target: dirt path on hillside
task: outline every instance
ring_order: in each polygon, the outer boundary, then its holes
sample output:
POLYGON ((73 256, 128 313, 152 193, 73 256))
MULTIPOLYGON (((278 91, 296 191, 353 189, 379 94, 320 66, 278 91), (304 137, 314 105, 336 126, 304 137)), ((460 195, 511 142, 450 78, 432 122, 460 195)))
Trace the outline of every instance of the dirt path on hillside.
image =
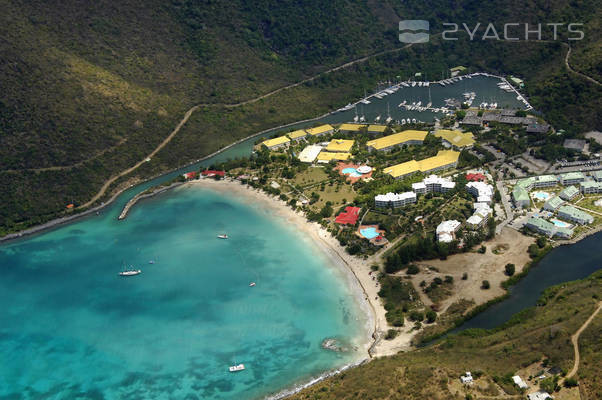
POLYGON ((589 76, 575 70, 570 66, 569 60, 572 49, 570 45, 566 45, 568 46, 568 50, 565 56, 565 60, 564 60, 566 68, 571 72, 582 77, 583 78, 599 86, 602 86, 602 84, 595 79, 589 76))
POLYGON ((571 338, 574 349, 575 356, 574 365, 572 369, 566 376, 563 380, 573 377, 577 373, 579 366, 580 360, 580 356, 578 342, 581 333, 585 330, 602 308, 602 302, 599 302, 597 308, 571 338))

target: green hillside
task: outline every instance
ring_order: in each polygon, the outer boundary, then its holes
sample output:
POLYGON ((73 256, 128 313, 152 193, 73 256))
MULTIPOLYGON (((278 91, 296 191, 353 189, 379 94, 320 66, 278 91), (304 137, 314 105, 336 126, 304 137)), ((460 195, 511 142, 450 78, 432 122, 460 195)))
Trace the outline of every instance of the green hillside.
POLYGON ((0 166, 0 234, 30 226, 63 214, 67 203, 84 204, 96 193, 107 179, 143 160, 172 130, 191 106, 203 104, 174 140, 151 161, 113 186, 143 179, 206 155, 233 141, 269 127, 318 115, 348 102, 382 79, 422 70, 434 77, 460 61, 471 68, 525 75, 533 102, 553 123, 574 133, 602 127, 600 87, 567 72, 562 61, 567 48, 555 43, 528 43, 442 42, 434 35, 432 43, 377 57, 252 104, 232 108, 225 106, 248 100, 355 59, 389 49, 399 48, 397 24, 403 18, 425 18, 433 21, 432 32, 439 32, 444 21, 527 21, 529 17, 557 22, 578 20, 587 24, 586 40, 575 44, 571 61, 573 67, 601 80, 599 33, 600 12, 593 0, 571 2, 498 4, 457 1, 453 8, 446 2, 377 2, 365 0, 307 1, 302 4, 292 1, 172 1, 120 2, 30 1, 4 0, 0 17, 0 166))
MULTIPOLYGON (((328 379, 292 397, 292 399, 448 399, 525 399, 509 378, 518 372, 524 381, 542 371, 549 377, 548 369, 554 365, 562 370, 561 377, 573 368, 574 353, 570 338, 589 317, 599 305, 599 297, 602 292, 602 273, 598 272, 583 280, 556 286, 546 290, 539 301, 539 306, 524 311, 516 315, 502 327, 491 331, 471 330, 447 338, 438 344, 404 354, 378 359, 328 379), (478 378, 472 387, 467 388, 460 384, 459 377, 469 370, 478 378)), ((598 314, 580 336, 580 364, 576 375, 582 399, 598 399, 602 394, 602 385, 600 381, 600 356, 602 349, 599 335, 602 317, 598 314)), ((567 393, 567 388, 559 393, 551 393, 558 399, 580 398, 567 393)), ((526 383, 531 387, 537 387, 537 379, 531 379, 526 383)))

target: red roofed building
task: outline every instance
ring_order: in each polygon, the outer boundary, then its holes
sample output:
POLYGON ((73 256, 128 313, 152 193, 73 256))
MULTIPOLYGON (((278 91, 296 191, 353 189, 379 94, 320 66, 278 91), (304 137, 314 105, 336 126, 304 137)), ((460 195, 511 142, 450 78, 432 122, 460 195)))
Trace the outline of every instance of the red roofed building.
POLYGON ((479 173, 467 173, 466 175, 466 179, 469 181, 486 181, 486 177, 483 174, 479 173))
POLYGON ((205 170, 200 173, 204 176, 219 176, 224 177, 225 175, 225 171, 211 170, 205 170))
POLYGON ((344 212, 340 213, 335 219, 335 222, 339 224, 346 224, 355 225, 359 217, 360 207, 355 207, 347 206, 344 212))
POLYGON ((183 175, 185 179, 193 179, 197 177, 197 173, 195 172, 190 172, 183 174, 183 175))

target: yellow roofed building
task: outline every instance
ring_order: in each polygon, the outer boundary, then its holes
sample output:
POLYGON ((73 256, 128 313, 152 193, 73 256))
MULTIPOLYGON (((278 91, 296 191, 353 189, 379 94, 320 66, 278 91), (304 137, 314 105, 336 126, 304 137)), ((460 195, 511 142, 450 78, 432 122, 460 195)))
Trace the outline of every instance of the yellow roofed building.
POLYGON ((329 152, 323 151, 318 154, 317 159, 319 163, 327 163, 331 161, 331 160, 340 161, 349 160, 347 159, 351 158, 351 154, 347 152, 329 152))
POLYGON ((354 132, 358 132, 363 128, 367 127, 367 125, 361 124, 350 124, 344 123, 339 126, 339 131, 345 133, 354 132))
POLYGON ((428 133, 427 131, 409 130, 408 130, 380 138, 369 141, 366 144, 369 150, 389 151, 396 146, 403 145, 421 145, 428 133))
POLYGON ((333 138, 325 149, 326 151, 333 152, 350 152, 351 149, 354 144, 354 140, 334 139, 333 138))
POLYGON ((367 132, 370 133, 384 133, 387 128, 387 126, 385 125, 380 125, 374 124, 376 125, 369 125, 367 129, 367 132))
POLYGON ((304 130, 296 130, 294 131, 287 134, 287 135, 291 140, 296 142, 306 137, 309 134, 304 130))
POLYGON ((267 147, 268 149, 273 150, 288 146, 290 143, 290 139, 285 136, 282 136, 271 139, 266 140, 261 144, 267 147))
POLYGON ((419 161, 413 160, 399 164, 383 169, 383 172, 389 174, 395 178, 400 179, 412 174, 420 172, 423 173, 430 173, 445 169, 456 167, 460 153, 452 150, 440 150, 436 156, 425 159, 419 161))
POLYGON ((437 130, 434 135, 441 138, 445 146, 461 149, 462 148, 470 148, 474 145, 475 141, 472 132, 464 132, 457 130, 437 130))
POLYGON ((306 129, 307 133, 310 135, 315 136, 319 136, 325 134, 331 133, 335 130, 334 129, 330 124, 326 124, 317 127, 306 129))

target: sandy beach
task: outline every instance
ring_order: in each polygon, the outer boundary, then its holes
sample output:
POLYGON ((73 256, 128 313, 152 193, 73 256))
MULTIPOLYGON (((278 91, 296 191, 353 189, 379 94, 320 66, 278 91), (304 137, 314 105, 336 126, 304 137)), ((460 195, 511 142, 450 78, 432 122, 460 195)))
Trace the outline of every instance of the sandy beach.
POLYGON ((369 323, 371 327, 372 339, 366 342, 366 351, 372 357, 376 357, 394 354, 401 350, 407 350, 411 349, 410 342, 413 334, 403 331, 392 341, 386 341, 382 339, 388 328, 385 316, 386 312, 378 296, 379 286, 370 269, 372 262, 370 258, 365 260, 349 255, 333 236, 318 224, 309 222, 301 212, 295 212, 284 202, 275 197, 271 197, 262 191, 251 188, 237 181, 225 180, 201 179, 189 182, 189 185, 205 188, 230 195, 235 195, 239 200, 251 202, 255 205, 259 202, 269 209, 270 213, 285 220, 306 236, 332 260, 336 267, 351 274, 350 282, 359 296, 359 303, 369 315, 369 323))

